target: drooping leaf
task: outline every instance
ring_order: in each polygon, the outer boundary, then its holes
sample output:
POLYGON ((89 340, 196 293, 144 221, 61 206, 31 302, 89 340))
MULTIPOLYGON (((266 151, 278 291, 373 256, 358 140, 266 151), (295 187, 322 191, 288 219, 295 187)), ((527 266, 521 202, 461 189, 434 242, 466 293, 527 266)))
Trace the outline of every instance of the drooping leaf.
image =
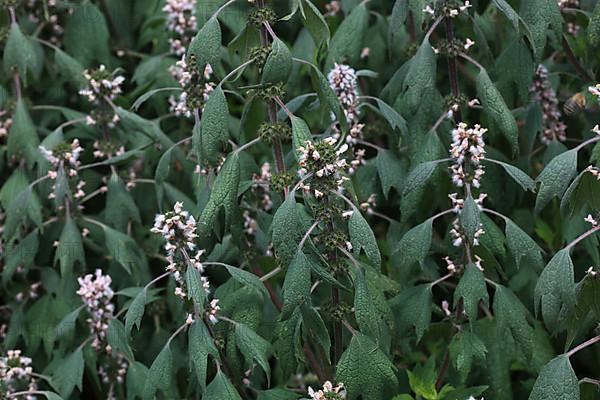
POLYGON ((310 263, 303 251, 299 249, 287 269, 283 285, 283 303, 282 318, 285 319, 291 315, 295 308, 304 303, 310 303, 311 273, 310 263))
POLYGON ((537 198, 536 197, 535 212, 537 213, 541 211, 553 197, 561 198, 566 190, 570 182, 575 176, 577 169, 577 151, 573 149, 565 152, 557 156, 551 160, 538 177, 536 181, 541 183, 537 198))
POLYGON ((526 191, 528 190, 534 192, 536 188, 535 181, 524 172, 518 168, 512 165, 502 162, 495 160, 493 160, 494 163, 499 165, 503 167, 507 174, 526 191))
POLYGON ((535 49, 534 53, 537 59, 542 58, 546 46, 548 33, 552 32, 557 40, 562 40, 562 32, 563 18, 558 3, 544 0, 532 0, 521 3, 521 8, 519 12, 530 31, 535 49))
POLYGON ((148 372, 144 388, 144 398, 147 399, 153 398, 157 390, 168 390, 171 385, 173 368, 173 355, 170 346, 170 342, 167 343, 154 360, 148 372))
POLYGON ((18 24, 16 23, 12 23, 4 49, 3 57, 4 71, 7 76, 12 76, 14 67, 20 75, 20 78, 27 82, 27 73, 35 69, 36 58, 36 52, 30 39, 23 34, 18 24))
POLYGON ((343 382, 347 390, 348 400, 354 400, 360 396, 365 400, 375 400, 387 398, 396 391, 397 383, 397 379, 394 370, 394 366, 386 356, 370 338, 358 332, 356 332, 353 336, 348 347, 339 360, 337 367, 337 373, 336 377, 339 382, 343 382))
POLYGON ((580 398, 579 381, 572 367, 568 357, 564 355, 560 355, 552 360, 545 366, 542 369, 535 383, 532 391, 528 399, 531 400, 544 400, 548 399, 559 400, 575 400, 580 398))
POLYGON ((53 386, 56 388, 63 398, 69 398, 75 387, 81 390, 83 381, 84 363, 83 353, 81 348, 77 348, 77 350, 69 355, 59 363, 52 377, 53 386))
POLYGON ((326 65, 330 67, 335 63, 346 63, 351 64, 359 59, 360 53, 363 47, 363 39, 368 26, 368 11, 365 3, 361 3, 353 9, 351 13, 345 18, 334 34, 331 40, 326 65))
POLYGON ((537 269, 541 268, 543 263, 542 255, 541 254, 542 250, 532 238, 507 217, 506 222, 505 234, 508 247, 513 256, 513 257, 518 268, 525 262, 537 269))
POLYGON ((27 165, 31 167, 41 159, 41 154, 38 148, 39 144, 38 136, 36 132, 36 128, 24 104, 23 100, 19 100, 16 105, 15 111, 12 120, 12 125, 8 136, 7 145, 8 154, 16 156, 20 154, 24 156, 27 161, 27 165))
POLYGON ((493 307, 494 316, 496 317, 500 337, 507 331, 511 334, 517 345, 528 360, 531 356, 533 351, 534 339, 534 330, 530 325, 527 319, 529 312, 521 302, 511 290, 501 285, 496 285, 493 307))
POLYGON ((59 262, 61 273, 61 275, 66 277, 68 274, 72 273, 75 262, 78 262, 85 266, 85 258, 82 241, 81 234, 76 224, 72 218, 67 218, 58 242, 59 242, 55 253, 54 261, 55 263, 59 262))
POLYGON ((356 319, 361 332, 366 335, 371 337, 374 341, 378 342, 381 336, 380 323, 380 319, 379 314, 374 305, 369 292, 364 270, 360 267, 356 269, 355 280, 355 291, 354 306, 356 319))
POLYGON ((429 327, 431 319, 431 315, 432 309, 431 305, 432 301, 432 290, 430 284, 425 284, 405 289, 397 296, 391 300, 391 305, 394 315, 397 319, 401 327, 415 326, 417 341, 421 339, 424 333, 429 327))
POLYGON ((209 355, 217 359, 219 355, 218 351, 210 334, 206 326, 203 321, 197 320, 191 326, 188 333, 188 342, 191 364, 203 391, 206 389, 206 384, 208 361, 208 357, 209 355))
POLYGON ((124 355, 128 361, 132 361, 134 358, 133 353, 129 344, 129 338, 125 327, 121 321, 117 319, 112 319, 109 324, 107 335, 107 340, 112 349, 124 355))
POLYGON ((292 65, 292 55, 286 44, 278 38, 274 38, 272 45, 272 49, 266 61, 263 71, 261 83, 270 83, 287 82, 292 65))
POLYGON ((408 175, 405 181, 404 186, 403 196, 406 197, 410 193, 414 191, 423 187, 436 170, 439 161, 430 161, 419 164, 415 167, 408 175))
POLYGON ((481 223, 479 206, 475 202, 470 194, 464 201, 464 206, 459 215, 459 221, 461 226, 464 231, 466 236, 470 243, 474 243, 476 232, 480 229, 481 223))
POLYGON ((255 332, 251 328, 244 324, 238 324, 235 329, 236 343, 240 351, 245 357, 247 365, 253 366, 254 361, 258 363, 265 373, 270 386, 270 379, 271 371, 268 358, 270 351, 271 344, 255 332))
POLYGON ((454 304, 457 305, 459 300, 462 298, 466 315, 468 316, 471 323, 477 319, 479 303, 481 301, 487 306, 489 303, 489 298, 486 286, 485 277, 482 272, 475 265, 471 264, 466 267, 466 268, 464 273, 460 280, 458 285, 454 293, 454 304))
POLYGON ((300 0, 299 4, 302 8, 302 21, 304 25, 310 33, 317 47, 319 47, 322 43, 328 46, 329 44, 331 34, 330 33, 329 27, 319 9, 309 0, 300 0))
POLYGON ((205 400, 241 400, 240 396, 233 385, 226 376, 220 369, 213 380, 208 386, 204 395, 202 398, 205 400))
POLYGON ((289 265, 295 256, 299 244, 304 234, 300 229, 302 225, 298 216, 296 206, 296 202, 294 196, 289 196, 277 210, 273 219, 272 227, 273 233, 272 238, 276 257, 281 260, 282 265, 289 265))
POLYGON ((433 221, 431 218, 414 227, 403 236, 398 246, 397 252, 402 258, 402 260, 405 265, 409 265, 418 262, 422 265, 429 252, 431 246, 432 234, 432 225, 433 221))
POLYGON ((192 40, 187 51, 187 56, 195 56, 198 64, 202 67, 206 64, 216 67, 220 59, 221 39, 221 28, 217 17, 213 16, 205 23, 192 40))
POLYGON ((468 329, 466 329, 461 331, 453 337, 449 346, 450 356, 456 369, 460 374, 463 380, 466 380, 472 368, 474 361, 481 360, 485 360, 487 349, 485 345, 477 335, 468 329))
POLYGON ((368 258, 375 267, 379 268, 381 264, 381 255, 373 232, 367 222, 359 211, 354 211, 351 217, 348 226, 350 238, 352 245, 354 254, 358 255, 363 248, 368 258))
POLYGON ((304 120, 298 117, 295 116, 291 117, 292 133, 292 145, 294 150, 294 156, 298 162, 300 158, 300 153, 298 149, 305 146, 307 142, 312 142, 312 135, 309 128, 304 120))
POLYGON ((403 83, 403 91, 402 100, 406 105, 407 111, 411 113, 415 112, 423 100, 423 95, 427 88, 435 87, 436 65, 436 58, 431 45, 426 38, 420 46, 417 52, 410 61, 410 65, 403 83))
POLYGON ((147 297, 147 289, 143 288, 136 296, 126 312, 125 319, 126 323, 125 324, 127 332, 131 332, 132 327, 136 325, 138 329, 140 328, 141 320, 143 316, 145 308, 147 297))
POLYGON ((221 148, 227 141, 229 137, 229 131, 228 127, 229 113, 227 100, 221 87, 217 86, 209 96, 203 111, 201 129, 194 131, 193 142, 194 149, 199 157, 212 165, 216 165, 219 152, 221 148))
POLYGON ((376 164, 383 191, 384 196, 388 198, 390 190, 392 187, 399 193, 401 193, 403 189, 403 182, 404 166, 399 158, 390 151, 388 150, 382 150, 378 152, 376 159, 376 164))

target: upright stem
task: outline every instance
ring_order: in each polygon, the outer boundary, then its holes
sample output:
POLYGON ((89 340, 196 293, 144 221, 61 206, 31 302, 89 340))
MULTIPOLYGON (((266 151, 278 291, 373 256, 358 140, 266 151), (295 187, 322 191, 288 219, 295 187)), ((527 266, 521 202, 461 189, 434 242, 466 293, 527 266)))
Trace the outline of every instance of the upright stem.
MULTIPOLYGON (((333 364, 335 365, 340 358, 342 353, 342 322, 334 317, 333 322, 333 364)), ((339 288, 332 286, 331 291, 331 299, 334 312, 339 308, 340 300, 340 295, 339 288)), ((337 249, 332 249, 328 255, 328 260, 331 265, 335 265, 337 261, 337 249)), ((334 228, 333 219, 329 219, 326 224, 326 228, 330 235, 334 233, 334 228)), ((329 198, 324 196, 325 207, 327 208, 329 203, 329 198)))
POLYGON ((572 50, 566 38, 563 36, 561 44, 569 61, 583 80, 587 82, 594 82, 594 79, 584 67, 580 64, 572 50))
MULTIPOLYGON (((452 56, 448 56, 448 63, 449 79, 452 96, 455 98, 457 98, 459 94, 458 79, 456 57, 452 56)), ((450 18, 445 18, 445 23, 446 37, 448 42, 451 43, 454 39, 454 33, 452 19, 450 18)), ((461 115, 460 110, 454 111, 454 118, 457 123, 461 121, 461 115)))

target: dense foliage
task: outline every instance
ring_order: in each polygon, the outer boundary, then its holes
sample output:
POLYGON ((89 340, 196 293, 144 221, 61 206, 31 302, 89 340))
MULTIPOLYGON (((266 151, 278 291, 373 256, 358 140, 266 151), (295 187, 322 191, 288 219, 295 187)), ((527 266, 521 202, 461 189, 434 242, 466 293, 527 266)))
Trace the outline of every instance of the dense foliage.
POLYGON ((304 399, 549 400, 600 399, 600 328, 600 195, 600 87, 593 76, 600 71, 600 1, 590 0, 209 0, 1 0, 0 48, 2 52, 0 87, 0 399, 304 399))

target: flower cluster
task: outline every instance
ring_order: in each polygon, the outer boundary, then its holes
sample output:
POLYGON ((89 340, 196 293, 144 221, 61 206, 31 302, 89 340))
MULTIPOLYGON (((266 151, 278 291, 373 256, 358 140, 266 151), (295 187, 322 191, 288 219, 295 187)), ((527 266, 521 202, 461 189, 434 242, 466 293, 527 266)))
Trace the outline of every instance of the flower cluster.
POLYGON ((96 269, 95 275, 89 274, 77 279, 80 286, 77 293, 81 298, 90 316, 87 320, 89 327, 93 337, 92 347, 97 350, 100 350, 103 342, 106 338, 109 323, 114 316, 114 305, 112 299, 114 293, 111 288, 112 278, 108 275, 104 275, 100 269, 96 269))
MULTIPOLYGON (((162 214, 156 215, 154 226, 151 230, 152 233, 161 234, 166 241, 165 248, 168 264, 166 270, 172 274, 177 284, 174 294, 183 300, 187 300, 188 296, 187 285, 185 277, 188 266, 195 268, 200 273, 204 273, 204 267, 200 259, 204 253, 204 250, 198 250, 193 257, 190 257, 187 252, 196 250, 195 238, 197 238, 196 229, 196 220, 190 215, 188 211, 184 210, 182 202, 176 202, 172 211, 162 214)), ((206 312, 207 316, 211 322, 216 323, 217 321, 216 315, 220 309, 218 305, 218 299, 213 299, 210 303, 210 307, 206 312)), ((201 282, 207 296, 210 292, 210 282, 206 276, 200 276, 201 282)), ((193 322, 193 318, 190 313, 187 320, 193 322)))
POLYGON ((94 275, 88 274, 77 279, 80 286, 77 293, 81 298, 90 316, 87 320, 88 325, 93 338, 91 346, 107 358, 99 366, 98 371, 103 383, 110 384, 116 381, 119 385, 123 382, 129 365, 122 354, 114 351, 107 341, 107 336, 109 324, 114 317, 114 305, 112 301, 114 293, 111 287, 112 280, 109 275, 104 275, 100 269, 97 269, 94 275))
POLYGON ((355 70, 348 65, 335 63, 333 69, 329 72, 328 77, 329 84, 332 89, 338 98, 341 104, 346 117, 349 124, 353 124, 358 117, 357 113, 358 99, 359 94, 357 84, 357 75, 355 70))
MULTIPOLYGON (((9 398, 17 392, 22 391, 37 391, 37 383, 32 375, 33 371, 31 365, 32 360, 28 357, 22 356, 20 350, 8 350, 6 356, 0 356, 0 398, 9 398)), ((23 396, 28 400, 36 399, 38 397, 31 395, 23 396)))
MULTIPOLYGON (((78 139, 74 139, 71 144, 62 143, 56 146, 54 149, 50 150, 42 146, 39 147, 42 154, 50 163, 51 167, 48 172, 48 176, 51 180, 55 181, 64 174, 68 178, 73 178, 69 182, 75 199, 80 199, 84 197, 85 193, 83 188, 87 182, 77 179, 78 173, 78 168, 81 164, 79 158, 84 149, 80 145, 78 139)), ((54 183, 48 198, 53 199, 57 196, 55 194, 56 188, 56 183, 54 183)))
POLYGON ((461 187, 470 184, 476 188, 480 188, 480 180, 485 172, 480 162, 485 158, 485 144, 482 136, 488 131, 477 124, 473 128, 469 128, 467 124, 461 122, 452 132, 452 143, 450 153, 454 163, 450 168, 452 173, 452 181, 456 186, 461 187))
POLYGON ((562 141, 566 140, 566 126, 562 121, 562 115, 558 106, 558 99, 554 90, 548 78, 548 71, 546 67, 540 64, 537 69, 534 78, 529 90, 532 95, 534 100, 540 104, 543 113, 542 118, 542 131, 540 139, 542 143, 547 145, 556 140, 562 141))
POLYGON ((171 52, 179 56, 183 55, 186 51, 186 49, 194 35, 197 29, 197 20, 195 15, 196 9, 196 0, 167 0, 165 5, 162 10, 167 14, 167 29, 175 34, 175 37, 169 38, 170 48, 171 52))
POLYGON ((105 65, 100 65, 98 69, 84 71, 83 75, 87 82, 87 86, 79 91, 79 94, 85 97, 89 103, 97 107, 86 118, 87 125, 106 125, 112 128, 119 122, 119 116, 113 111, 111 102, 122 93, 122 88, 125 78, 116 71, 111 72, 106 69, 105 65))
POLYGON ((64 32, 63 22, 73 13, 73 8, 67 7, 63 4, 59 7, 57 0, 27 0, 24 5, 24 9, 26 13, 27 20, 34 24, 42 23, 40 36, 46 36, 50 42, 57 46, 61 46, 64 32))
POLYGON ((584 172, 588 172, 592 174, 598 180, 600 180, 600 169, 596 167, 589 165, 584 172))
POLYGON ((472 7, 472 5, 469 0, 462 1, 458 0, 444 0, 436 2, 432 5, 427 5, 423 11, 424 12, 432 17, 447 17, 454 18, 458 16, 463 12, 467 12, 468 9, 472 7))
POLYGON ((348 167, 347 160, 339 157, 348 150, 348 145, 344 144, 336 151, 336 140, 330 137, 315 143, 307 141, 306 144, 298 149, 300 153, 299 164, 301 168, 298 170, 299 176, 305 180, 311 179, 309 184, 303 182, 300 186, 307 192, 313 192, 316 198, 321 198, 330 191, 342 190, 344 182, 349 179, 342 175, 347 171, 348 167))
MULTIPOLYGON (((568 8, 572 9, 576 9, 580 8, 580 0, 557 0, 557 3, 561 10, 568 8)), ((575 20, 573 21, 567 21, 567 32, 574 36, 580 31, 581 27, 575 20)))
POLYGON ((346 391, 342 382, 334 387, 330 381, 326 381, 323 385, 323 389, 316 391, 311 387, 309 386, 308 390, 309 400, 341 400, 346 399, 346 391))
POLYGON ((199 73, 199 69, 194 57, 189 57, 187 61, 184 55, 181 60, 177 61, 170 69, 171 74, 178 82, 182 90, 178 97, 170 96, 169 100, 171 111, 178 116, 182 115, 191 118, 195 109, 202 110, 207 101, 209 96, 213 91, 216 85, 212 82, 208 82, 212 75, 212 69, 210 65, 206 65, 202 74, 199 73))

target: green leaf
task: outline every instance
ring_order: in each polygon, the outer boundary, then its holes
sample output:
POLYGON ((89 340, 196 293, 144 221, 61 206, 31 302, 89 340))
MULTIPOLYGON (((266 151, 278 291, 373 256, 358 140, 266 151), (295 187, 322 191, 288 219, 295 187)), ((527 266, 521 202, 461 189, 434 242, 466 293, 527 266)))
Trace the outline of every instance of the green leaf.
POLYGON ((238 206, 237 199, 240 177, 240 161, 237 153, 231 153, 227 159, 215 181, 212 190, 209 200, 201 215, 199 222, 199 231, 207 236, 214 230, 219 211, 222 207, 225 212, 225 227, 229 227, 236 212, 238 206))
POLYGON ((235 388, 224 373, 220 369, 213 380, 208 386, 204 395, 202 398, 204 400, 242 400, 235 388))
POLYGON ((219 353, 209 332, 204 322, 200 320, 196 320, 189 329, 188 336, 189 353, 191 364, 197 376, 203 392, 206 388, 208 356, 211 355, 214 359, 219 359, 219 353))
POLYGON ((299 249, 289 266, 284 279, 283 288, 283 308, 281 318, 286 319, 290 317, 295 308, 304 303, 310 304, 311 272, 310 262, 305 254, 299 249))
POLYGON ((211 165, 216 165, 218 159, 218 155, 222 147, 227 141, 229 137, 229 132, 228 128, 229 114, 227 100, 221 87, 217 86, 209 96, 204 108, 201 125, 200 129, 194 130, 193 141, 193 146, 198 156, 201 160, 206 161, 211 165))
POLYGON ((423 96, 427 88, 431 88, 435 87, 436 68, 436 58, 431 45, 426 38, 420 46, 417 52, 412 58, 405 78, 403 84, 402 102, 406 105, 408 113, 415 113, 423 100, 423 96))
POLYGON ((216 16, 216 14, 207 21, 192 40, 188 48, 187 56, 195 56, 197 62, 200 67, 204 67, 206 63, 216 68, 220 59, 221 41, 222 34, 220 24, 216 16))
POLYGON ((534 192, 535 192, 536 186, 535 181, 528 175, 524 172, 518 168, 512 165, 496 160, 487 159, 485 160, 490 161, 503 167, 507 174, 526 191, 528 190, 534 192))
POLYGON ((528 26, 532 36, 534 47, 534 53, 538 59, 542 59, 546 45, 548 33, 550 32, 554 33, 555 37, 558 41, 562 40, 562 30, 563 20, 561 12, 557 2, 542 0, 531 0, 521 3, 520 13, 526 25, 528 26))
POLYGON ((200 312, 204 310, 204 306, 206 299, 206 292, 204 288, 200 279, 200 274, 196 268, 192 265, 188 265, 186 272, 186 280, 188 291, 189 296, 192 300, 194 304, 196 310, 200 312))
POLYGON ((402 134, 405 138, 408 134, 408 129, 406 121, 396 110, 382 100, 378 98, 371 98, 376 101, 378 108, 380 114, 385 118, 392 129, 398 129, 402 134))
POLYGON ((69 398, 75 387, 81 390, 83 381, 84 363, 83 353, 81 348, 77 348, 77 350, 68 356, 58 364, 52 376, 52 382, 54 386, 63 398, 69 398))
POLYGON ((155 392, 159 389, 164 391, 168 390, 171 385, 173 368, 173 356, 170 347, 170 342, 167 342, 166 344, 153 362, 148 372, 144 388, 144 399, 149 399, 154 398, 155 392))
POLYGON ((39 245, 38 230, 34 230, 14 246, 14 249, 10 243, 4 250, 4 255, 6 262, 2 271, 2 281, 5 286, 12 280, 13 276, 19 267, 20 266, 28 268, 34 265, 36 255, 38 254, 39 245))
POLYGON ((466 329, 461 331, 453 337, 449 346, 450 356, 456 369, 459 373, 463 381, 465 381, 471 370, 473 362, 477 360, 484 361, 487 353, 487 348, 481 339, 474 333, 470 330, 466 329))
POLYGON ((354 400, 360 396, 364 400, 378 400, 388 398, 395 393, 397 386, 397 379, 395 373, 395 368, 388 358, 370 338, 356 331, 353 336, 348 347, 341 357, 337 365, 337 372, 336 377, 338 382, 343 382, 347 390, 348 400, 354 400))
POLYGON ((261 293, 268 296, 268 293, 264 285, 261 281, 255 274, 233 266, 227 265, 225 267, 232 278, 243 285, 248 286, 261 293))
POLYGON ((84 68, 79 62, 69 55, 60 49, 59 47, 54 48, 55 54, 55 62, 58 70, 64 77, 66 79, 75 85, 76 88, 80 88, 85 87, 86 81, 83 75, 84 68))
POLYGON ((67 53, 69 54, 85 66, 93 64, 93 61, 97 61, 107 64, 110 58, 110 51, 108 45, 110 38, 109 32, 104 14, 100 11, 96 5, 86 2, 75 7, 74 11, 70 16, 69 20, 65 28, 64 39, 64 43, 67 53))
POLYGON ((575 296, 574 267, 568 249, 563 249, 556 253, 542 272, 536 284, 534 295, 535 308, 537 313, 541 309, 542 316, 547 327, 551 330, 555 330, 558 326, 559 318, 563 304, 572 309, 575 304, 575 296))
POLYGON ((516 266, 520 267, 523 261, 531 265, 536 269, 542 268, 543 263, 542 254, 542 250, 532 238, 513 222, 509 218, 505 218, 506 223, 505 234, 508 247, 514 258, 516 266))
POLYGON ((343 130, 347 130, 347 119, 340 105, 338 98, 329 84, 328 80, 318 68, 314 65, 310 63, 310 72, 312 84, 319 97, 320 104, 326 106, 335 115, 337 120, 341 125, 343 130))
POLYGON ((122 322, 115 318, 110 321, 107 334, 107 338, 108 342, 114 351, 118 352, 124 355, 126 359, 130 362, 134 361, 134 356, 129 343, 129 339, 128 334, 122 322))
POLYGON ((458 285, 454 293, 454 304, 456 306, 461 298, 463 299, 464 309, 471 323, 477 319, 479 302, 481 301, 486 305, 490 304, 484 275, 481 270, 471 263, 466 268, 464 273, 460 280, 458 285))
POLYGON ((531 400, 576 400, 580 398, 579 381, 570 363, 569 358, 565 355, 560 355, 552 360, 545 366, 542 369, 535 383, 532 391, 528 399, 531 400))
POLYGON ((292 66, 292 55, 287 45, 278 38, 277 37, 273 40, 272 49, 265 63, 261 80, 262 83, 270 83, 287 82, 292 66))
POLYGON ((430 218, 424 222, 410 229, 401 239, 396 252, 401 258, 403 265, 410 265, 417 262, 422 266, 431 246, 432 236, 432 229, 433 219, 430 218))
POLYGON ((363 43, 368 25, 368 11, 365 3, 361 3, 353 9, 351 13, 345 18, 332 37, 326 64, 329 68, 335 63, 342 63, 352 64, 359 60, 360 54, 363 47, 363 43))
POLYGON ((139 252, 139 247, 131 236, 118 231, 107 226, 103 225, 102 227, 104 232, 105 240, 105 244, 109 255, 113 257, 113 259, 123 267, 128 274, 132 274, 132 267, 140 270, 143 262, 142 256, 139 252))
POLYGON ((536 181, 541 183, 535 206, 535 213, 539 213, 553 197, 557 197, 562 198, 570 182, 575 176, 577 172, 577 151, 573 149, 560 154, 551 160, 538 177, 536 181))
POLYGON ((294 196, 288 196, 275 213, 272 224, 272 238, 276 256, 284 266, 289 265, 295 257, 298 246, 304 234, 301 229, 302 225, 296 210, 296 202, 294 196))
POLYGON ((364 334, 369 336, 378 343, 381 337, 380 320, 379 314, 375 307, 372 298, 369 293, 369 289, 365 277, 365 272, 362 267, 358 267, 355 276, 355 294, 354 303, 355 315, 360 331, 364 334))
POLYGON ((428 284, 424 284, 404 289, 400 294, 391 300, 391 305, 394 315, 397 319, 401 327, 414 326, 416 330, 417 341, 420 341, 425 331, 429 329, 429 325, 431 320, 432 305, 432 287, 428 284))
MULTIPOLYGON (((175 144, 168 149, 168 150, 164 152, 160 158, 156 168, 155 175, 155 186, 157 198, 157 202, 160 210, 163 205, 164 193, 165 189, 164 185, 168 178, 171 166, 172 155, 175 144)), ((193 129, 194 135, 201 130, 199 125, 195 125, 193 129)))
POLYGON ((493 2, 498 9, 507 17, 512 24, 515 29, 519 29, 519 25, 520 17, 516 11, 504 0, 493 0, 493 2))
POLYGON ((384 196, 388 198, 390 189, 393 187, 398 193, 402 193, 403 187, 403 177, 404 167, 400 159, 395 154, 388 150, 379 150, 376 159, 376 164, 378 173, 381 183, 384 196))
POLYGON ((245 324, 237 324, 235 331, 236 343, 240 351, 246 360, 246 364, 250 366, 256 361, 265 372, 269 387, 270 385, 270 376, 271 372, 268 357, 270 350, 271 344, 266 340, 260 336, 245 324))
POLYGON ((127 372, 126 380, 127 392, 127 400, 134 400, 137 398, 143 398, 143 392, 148 373, 148 368, 143 364, 139 362, 135 361, 129 364, 127 372))
POLYGON ((61 320, 57 325, 55 329, 55 336, 57 340, 64 339, 72 339, 75 331, 77 320, 82 309, 82 307, 80 307, 75 310, 69 313, 64 317, 61 320))
POLYGON ((55 254, 54 261, 55 265, 58 261, 60 264, 61 275, 64 277, 68 276, 73 271, 73 267, 76 261, 85 267, 85 258, 81 235, 79 229, 73 219, 68 217, 63 228, 55 254))
POLYGON ((282 389, 275 388, 277 389, 272 389, 264 391, 259 392, 257 400, 296 400, 301 396, 297 393, 282 389))
POLYGON ((517 297, 511 290, 501 285, 496 285, 493 306, 493 311, 496 318, 500 337, 502 337, 507 329, 510 332, 520 350, 525 356, 529 360, 532 355, 534 343, 534 330, 528 322, 529 312, 517 297))
POLYGON ((318 311, 314 307, 310 307, 307 303, 300 306, 302 315, 302 321, 301 321, 303 329, 305 335, 312 339, 312 341, 318 344, 323 350, 324 355, 329 363, 330 361, 330 356, 331 340, 326 325, 318 311))
POLYGON ((475 239, 475 235, 477 231, 481 227, 480 212, 478 205, 475 202, 471 195, 470 195, 465 199, 464 206, 459 215, 460 224, 466 235, 470 243, 473 243, 475 239))
POLYGON ((422 163, 416 166, 408 175, 404 184, 403 196, 405 197, 410 193, 425 186, 425 185, 429 179, 433 174, 437 167, 440 162, 436 160, 437 161, 430 161, 422 163))
POLYGON ((302 8, 302 21, 304 25, 310 33, 317 47, 318 47, 323 43, 327 46, 329 46, 330 36, 330 32, 329 27, 323 16, 317 7, 309 0, 301 0, 299 4, 302 8))
POLYGON ((597 47, 600 43, 600 3, 596 3, 591 16, 589 22, 587 30, 587 40, 592 46, 597 47))
POLYGON ((291 116, 292 134, 292 144, 294 151, 294 155, 297 162, 299 161, 300 157, 300 153, 297 148, 306 146, 306 142, 312 142, 312 135, 308 126, 304 120, 295 116, 291 116))
POLYGON ((379 268, 381 265, 381 255, 374 234, 369 225, 362 215, 358 210, 355 210, 350 219, 348 226, 350 239, 353 249, 354 255, 359 255, 362 248, 365 252, 368 258, 375 267, 379 268))
POLYGON ((26 84, 27 80, 27 73, 34 70, 37 57, 35 49, 31 40, 22 33, 18 23, 11 24, 9 35, 4 48, 3 60, 5 76, 13 76, 13 68, 16 67, 20 75, 20 77, 26 84))
POLYGON ((7 145, 8 154, 15 155, 21 154, 25 157, 27 164, 30 168, 42 158, 39 148, 39 139, 33 122, 24 104, 23 100, 19 100, 16 105, 15 111, 12 120, 13 122, 8 136, 7 145))
POLYGON ((147 296, 147 289, 143 288, 136 296, 129 307, 126 313, 125 318, 125 324, 127 332, 131 332, 132 327, 136 325, 139 330, 144 312, 147 296))
POLYGON ((117 174, 113 173, 108 184, 108 190, 106 199, 105 216, 107 221, 115 228, 122 232, 126 231, 128 224, 133 221, 134 222, 141 223, 141 217, 137 206, 133 200, 130 194, 126 189, 122 181, 117 174))
POLYGON ((506 104, 503 97, 490 78, 486 70, 482 68, 476 79, 476 86, 477 94, 482 103, 484 112, 493 120, 501 132, 505 137, 511 146, 514 154, 518 152, 519 143, 518 142, 518 128, 515 118, 506 104))

